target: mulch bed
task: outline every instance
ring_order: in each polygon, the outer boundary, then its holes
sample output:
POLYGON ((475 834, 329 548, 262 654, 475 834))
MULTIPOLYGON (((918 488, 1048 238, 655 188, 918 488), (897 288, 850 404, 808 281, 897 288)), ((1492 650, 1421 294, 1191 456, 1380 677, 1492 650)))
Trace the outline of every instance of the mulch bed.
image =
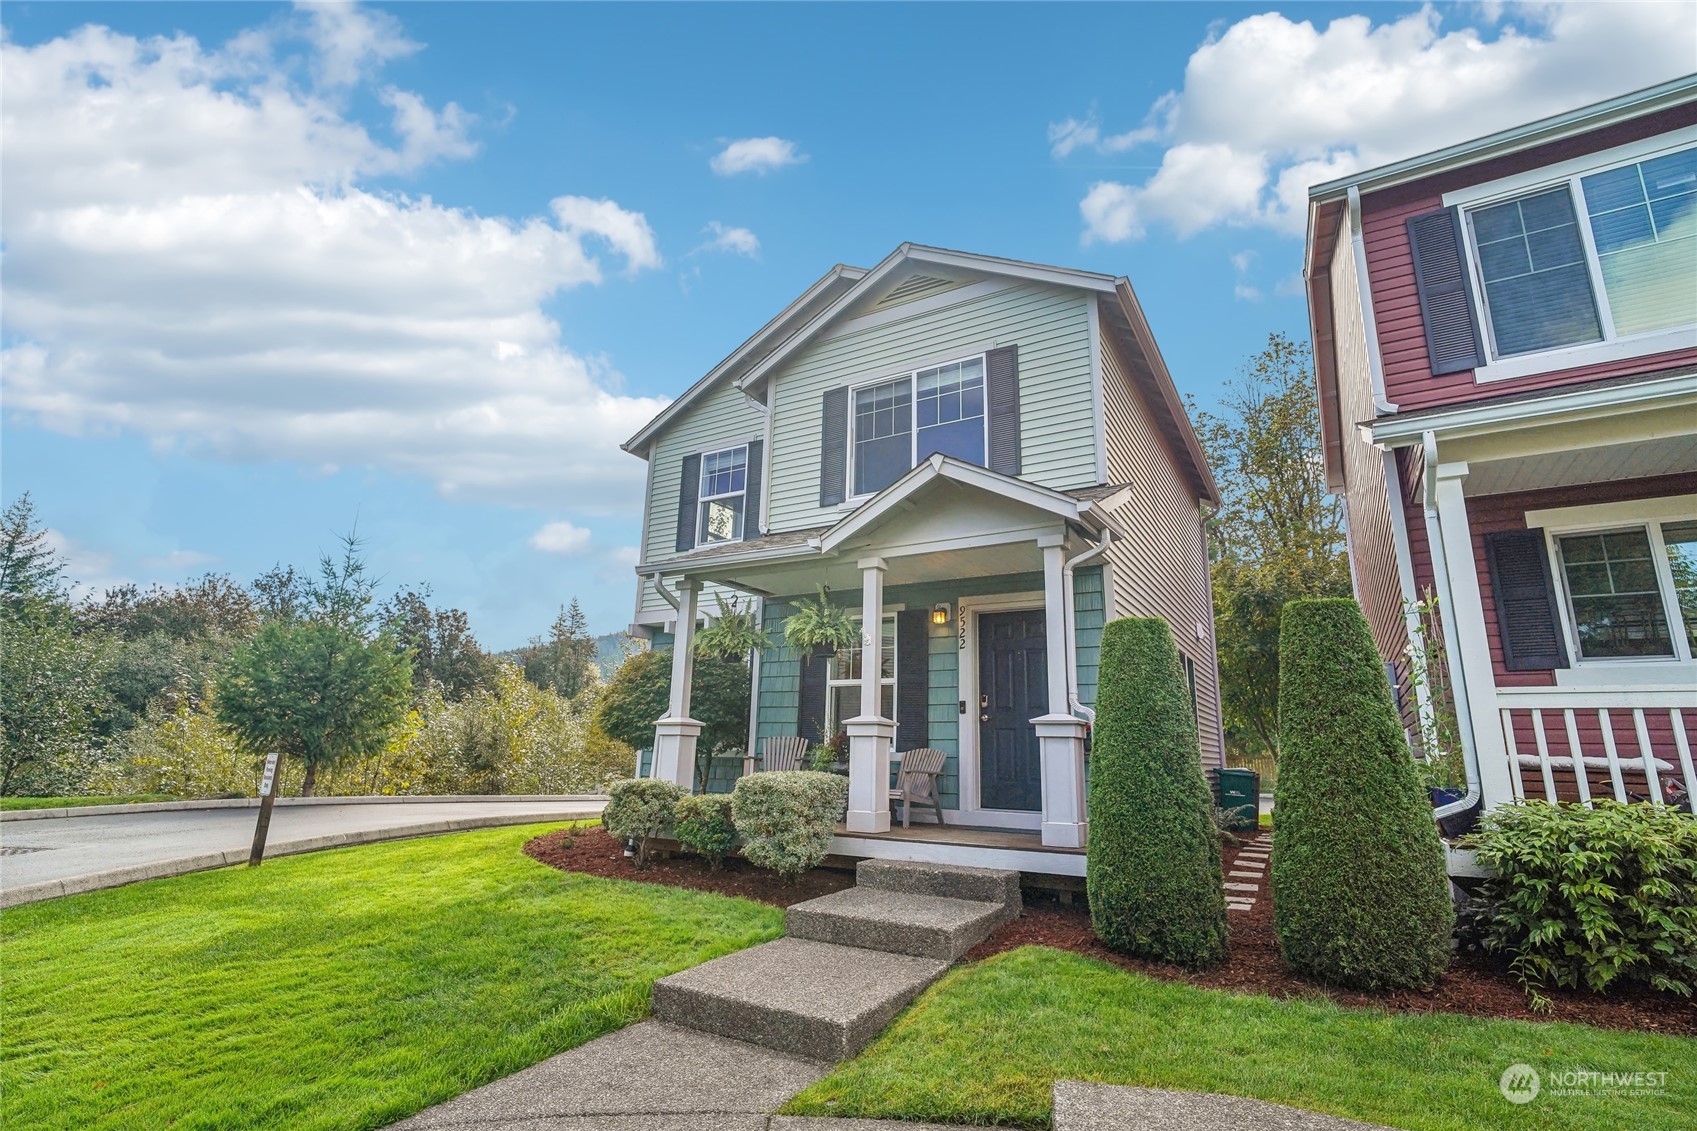
MULTIPOLYGON (((1494 957, 1458 954, 1433 990, 1369 994, 1326 987, 1293 974, 1283 963, 1274 929, 1269 884, 1264 880, 1252 910, 1229 913, 1230 949, 1228 960, 1215 969, 1189 974, 1167 965, 1134 959, 1110 951, 1097 940, 1085 906, 1029 899, 1021 919, 1003 926, 966 956, 972 961, 1027 944, 1045 945, 1097 958, 1149 976, 1211 988, 1283 998, 1325 996, 1341 1005, 1417 1013, 1454 1013, 1485 1017, 1574 1022, 1604 1028, 1697 1037, 1697 1001, 1634 986, 1596 995, 1587 991, 1554 991, 1549 1012, 1534 1012, 1516 981, 1494 957)), ((1225 869, 1229 871, 1239 849, 1230 847, 1223 853, 1225 869)))
MULTIPOLYGON (((1433 990, 1368 994, 1326 987, 1292 974, 1282 961, 1274 931, 1270 896, 1265 881, 1250 912, 1230 912, 1230 955, 1225 963, 1210 970, 1189 974, 1167 965, 1129 958, 1106 949, 1096 938, 1082 900, 1069 905, 1028 890, 1024 915, 1000 928, 965 957, 974 961, 1024 945, 1043 945, 1094 957, 1148 976, 1210 988, 1282 998, 1326 997, 1341 1005, 1417 1013, 1452 1013, 1486 1017, 1581 1023, 1603 1028, 1697 1037, 1697 1002, 1632 986, 1601 995, 1580 991, 1554 991, 1549 1012, 1533 1012, 1522 990, 1497 959, 1460 953, 1433 990)), ((700 859, 681 855, 654 861, 639 873, 619 842, 599 828, 550 833, 526 843, 525 853, 550 867, 609 878, 666 884, 785 906, 854 886, 852 871, 816 868, 791 884, 738 858, 727 861, 722 871, 712 873, 700 859)), ((1239 849, 1228 847, 1223 856, 1228 872, 1239 849)))
POLYGON ((663 884, 742 898, 783 907, 855 886, 854 872, 817 867, 790 883, 737 857, 727 860, 720 871, 713 873, 699 857, 679 855, 651 860, 646 870, 636 871, 634 859, 625 855, 622 842, 597 827, 544 834, 524 845, 525 854, 553 868, 608 878, 663 884))

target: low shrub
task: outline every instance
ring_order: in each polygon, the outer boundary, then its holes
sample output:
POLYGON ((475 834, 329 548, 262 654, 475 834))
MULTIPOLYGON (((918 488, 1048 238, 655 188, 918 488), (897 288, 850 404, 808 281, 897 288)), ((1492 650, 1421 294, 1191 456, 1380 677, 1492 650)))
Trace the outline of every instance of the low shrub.
POLYGON ((602 814, 602 824, 612 836, 635 841, 635 864, 639 870, 646 867, 651 840, 673 836, 675 808, 684 795, 676 784, 655 779, 627 779, 613 784, 608 790, 609 800, 602 814))
POLYGON ((820 863, 828 852, 832 833, 847 804, 847 779, 838 775, 811 771, 760 772, 739 779, 731 795, 732 814, 736 830, 743 840, 743 857, 790 880, 820 863))
POLYGON ((1291 601, 1281 617, 1279 707, 1280 757, 1270 881, 1276 931, 1284 958, 1297 971, 1333 984, 1367 990, 1429 987, 1448 965, 1454 913, 1441 843, 1367 623, 1353 599, 1291 601))
POLYGON ((704 858, 713 872, 719 870, 725 857, 737 846, 737 831, 732 818, 731 798, 727 795, 694 794, 682 797, 675 807, 675 834, 681 844, 704 858))
POLYGON ((1598 801, 1595 808, 1536 800, 1493 809, 1467 843, 1493 875, 1482 891, 1489 905, 1483 930, 1487 950, 1511 956, 1510 968, 1537 1007, 1548 1006, 1548 986, 1603 990, 1619 980, 1635 981, 1690 997, 1697 982, 1697 818, 1665 806, 1598 801))
POLYGON ((1219 963, 1227 954, 1227 920, 1221 880, 1221 858, 1210 793, 1201 768, 1197 732, 1179 656, 1166 622, 1158 618, 1125 618, 1110 622, 1102 632, 1100 680, 1088 802, 1090 829, 1087 887, 1094 931, 1113 950, 1195 969, 1219 963))

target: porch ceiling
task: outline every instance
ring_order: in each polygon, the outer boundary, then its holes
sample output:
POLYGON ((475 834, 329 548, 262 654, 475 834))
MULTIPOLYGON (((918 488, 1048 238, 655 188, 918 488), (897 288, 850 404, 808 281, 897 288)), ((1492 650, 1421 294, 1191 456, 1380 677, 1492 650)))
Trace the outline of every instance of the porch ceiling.
POLYGON ((1469 473, 1463 482, 1466 495, 1480 496, 1564 486, 1615 481, 1697 471, 1697 433, 1499 459, 1469 462, 1469 473))

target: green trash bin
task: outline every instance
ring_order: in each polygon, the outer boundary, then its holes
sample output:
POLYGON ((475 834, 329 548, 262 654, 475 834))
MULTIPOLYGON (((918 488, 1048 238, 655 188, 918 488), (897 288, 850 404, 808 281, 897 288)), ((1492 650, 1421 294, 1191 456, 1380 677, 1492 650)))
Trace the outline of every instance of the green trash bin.
POLYGON ((1259 774, 1254 770, 1235 768, 1222 768, 1215 772, 1216 805, 1226 814, 1230 831, 1254 831, 1259 825, 1259 774))

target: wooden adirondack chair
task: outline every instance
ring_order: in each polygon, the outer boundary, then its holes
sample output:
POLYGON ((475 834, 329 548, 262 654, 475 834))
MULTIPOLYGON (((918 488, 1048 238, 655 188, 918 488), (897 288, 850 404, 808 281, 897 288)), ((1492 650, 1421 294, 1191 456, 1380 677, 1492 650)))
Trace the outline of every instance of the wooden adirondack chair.
POLYGON ((744 759, 744 776, 755 773, 758 762, 760 771, 800 770, 805 768, 809 745, 808 740, 801 736, 781 736, 761 739, 761 752, 758 756, 753 754, 746 755, 744 759))
POLYGON ((934 810, 939 826, 944 823, 937 788, 937 780, 944 768, 946 756, 944 751, 933 748, 917 748, 901 753, 897 780, 898 786, 889 790, 889 797, 892 804, 900 800, 902 807, 902 827, 909 827, 913 804, 928 805, 934 810))

